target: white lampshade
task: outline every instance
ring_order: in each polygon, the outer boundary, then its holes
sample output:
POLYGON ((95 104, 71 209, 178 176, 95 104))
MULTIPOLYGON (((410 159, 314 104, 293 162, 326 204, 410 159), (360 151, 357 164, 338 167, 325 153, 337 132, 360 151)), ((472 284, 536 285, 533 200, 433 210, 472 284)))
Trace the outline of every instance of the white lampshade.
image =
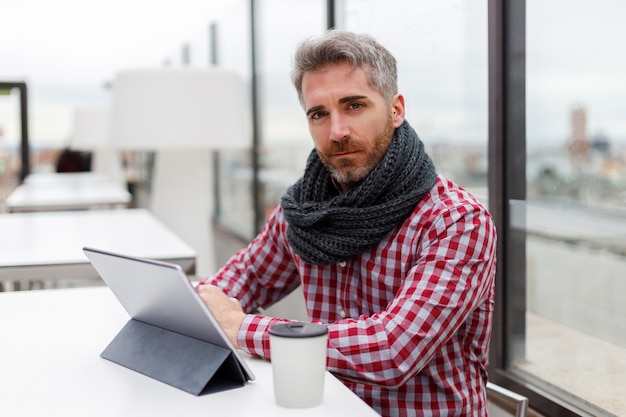
POLYGON ((111 147, 109 132, 110 125, 109 118, 109 110, 108 106, 77 107, 74 112, 73 129, 73 139, 71 144, 71 148, 78 149, 93 150, 99 148, 111 147))
POLYGON ((131 149, 157 150, 162 149, 219 149, 250 146, 246 141, 244 130, 245 113, 243 83, 237 73, 210 69, 154 69, 119 72, 115 77, 113 91, 111 140, 116 146, 131 149))
POLYGON ((150 209, 164 224, 196 250, 197 255, 196 274, 202 276, 216 272, 217 266, 214 261, 215 253, 212 228, 212 160, 210 150, 241 148, 249 148, 250 144, 245 135, 247 114, 242 80, 236 73, 211 69, 153 69, 119 72, 114 80, 111 113, 111 142, 119 148, 157 151, 155 160, 151 194, 150 209))

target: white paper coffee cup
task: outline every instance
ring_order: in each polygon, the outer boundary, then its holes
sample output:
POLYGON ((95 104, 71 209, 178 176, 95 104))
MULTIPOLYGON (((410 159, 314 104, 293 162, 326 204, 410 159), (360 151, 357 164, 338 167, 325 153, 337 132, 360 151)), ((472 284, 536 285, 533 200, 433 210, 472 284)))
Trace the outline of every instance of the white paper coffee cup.
POLYGON ((323 398, 326 363, 328 329, 320 324, 294 322, 280 324, 270 328, 270 349, 273 377, 275 401, 278 405, 293 408, 301 408, 310 407, 320 404, 323 398))

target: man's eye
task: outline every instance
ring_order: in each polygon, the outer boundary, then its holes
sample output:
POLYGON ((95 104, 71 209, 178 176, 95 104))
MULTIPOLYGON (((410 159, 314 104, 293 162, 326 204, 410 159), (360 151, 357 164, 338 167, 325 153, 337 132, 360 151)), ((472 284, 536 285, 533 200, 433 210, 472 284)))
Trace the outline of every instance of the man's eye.
POLYGON ((311 115, 311 119, 316 120, 322 118, 325 114, 325 112, 316 112, 311 115))
POLYGON ((349 108, 352 109, 358 109, 362 107, 362 104, 360 103, 350 103, 349 108))

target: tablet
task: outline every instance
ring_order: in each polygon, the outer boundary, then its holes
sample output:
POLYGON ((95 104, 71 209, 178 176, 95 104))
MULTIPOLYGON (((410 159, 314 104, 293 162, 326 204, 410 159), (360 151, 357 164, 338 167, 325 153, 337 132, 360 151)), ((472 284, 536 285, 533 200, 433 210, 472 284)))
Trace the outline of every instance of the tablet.
POLYGON ((98 273, 117 298, 132 319, 167 330, 214 344, 230 350, 235 357, 246 379, 252 381, 256 377, 229 339, 180 266, 176 264, 124 255, 84 246, 83 251, 98 273))

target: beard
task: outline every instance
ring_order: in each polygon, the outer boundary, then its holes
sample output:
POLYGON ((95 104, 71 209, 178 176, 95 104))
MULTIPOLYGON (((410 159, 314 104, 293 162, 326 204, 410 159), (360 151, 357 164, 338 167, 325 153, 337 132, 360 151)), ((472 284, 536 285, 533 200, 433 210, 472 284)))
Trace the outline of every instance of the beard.
POLYGON ((391 114, 382 128, 376 136, 374 141, 370 144, 351 138, 347 138, 338 142, 331 142, 329 146, 322 150, 317 150, 317 154, 322 162, 327 168, 338 183, 343 185, 350 186, 364 179, 383 158, 391 142, 395 131, 391 114), (335 161, 330 156, 334 155, 343 152, 361 152, 365 154, 365 161, 361 164, 354 160, 349 158, 341 158, 335 161))

